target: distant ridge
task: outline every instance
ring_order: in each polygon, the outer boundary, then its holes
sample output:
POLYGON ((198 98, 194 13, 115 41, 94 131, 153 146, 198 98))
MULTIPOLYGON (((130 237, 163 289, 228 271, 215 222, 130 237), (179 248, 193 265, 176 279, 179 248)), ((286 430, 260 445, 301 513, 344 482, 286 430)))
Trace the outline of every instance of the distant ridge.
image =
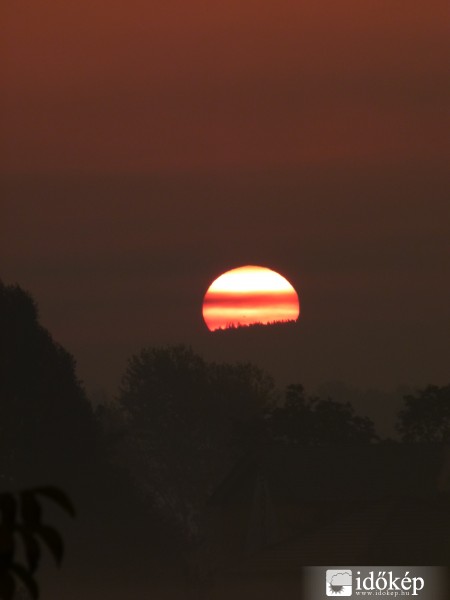
POLYGON ((305 358, 311 350, 310 345, 305 344, 304 331, 308 331, 307 322, 290 320, 273 322, 270 326, 259 323, 241 326, 236 326, 210 331, 205 328, 201 337, 196 343, 196 347, 211 360, 218 362, 238 362, 255 364, 269 373, 282 385, 294 382, 301 382, 308 386, 310 381, 304 367, 305 358))
POLYGON ((244 330, 250 330, 254 331, 258 330, 262 330, 270 326, 271 330, 275 329, 282 330, 280 329, 286 330, 287 328, 291 328, 297 325, 298 322, 295 320, 287 320, 283 321, 274 321, 266 323, 240 324, 231 324, 225 328, 217 329, 212 332, 214 334, 229 334, 230 332, 234 332, 244 330))

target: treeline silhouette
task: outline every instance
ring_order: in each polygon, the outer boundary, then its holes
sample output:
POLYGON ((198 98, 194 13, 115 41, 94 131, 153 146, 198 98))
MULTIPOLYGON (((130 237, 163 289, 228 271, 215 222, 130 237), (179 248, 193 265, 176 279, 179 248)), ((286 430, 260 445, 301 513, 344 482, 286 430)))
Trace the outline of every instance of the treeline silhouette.
MULTIPOLYGON (((276 491, 277 502, 294 513, 304 500, 294 500, 299 489, 318 489, 324 512, 310 520, 318 529, 355 509, 353 495, 358 497, 358 511, 376 497, 368 481, 376 471, 380 489, 391 489, 397 476, 388 464, 405 468, 404 456, 418 456, 411 446, 432 449, 418 453, 423 457, 410 469, 429 471, 431 462, 445 490, 445 453, 440 452, 450 438, 450 386, 429 386, 406 398, 397 419, 398 441, 381 438, 369 417, 358 415, 351 404, 309 395, 298 382, 279 391, 270 375, 252 364, 221 364, 207 361, 187 346, 147 347, 130 358, 115 400, 93 407, 76 373, 75 361, 39 323, 37 307, 32 297, 18 286, 0 285, 0 488, 9 492, 32 486, 55 485, 66 491, 77 509, 78 518, 67 534, 68 558, 63 575, 71 582, 66 598, 123 597, 126 589, 132 595, 173 587, 171 598, 213 596, 208 586, 223 566, 240 552, 256 552, 295 534, 307 535, 298 520, 280 529, 272 524, 269 486, 276 491), (336 479, 330 472, 337 457, 343 461, 342 470, 353 475, 336 479), (355 472, 361 468, 369 473, 363 478, 355 472), (265 516, 254 524, 260 509, 265 516), (250 516, 244 518, 244 505, 250 516)), ((42 588, 55 599, 65 586, 52 582, 51 572, 42 588)), ((56 524, 67 533, 67 524, 55 515, 56 524)), ((433 482, 426 480, 427 492, 434 494, 433 482)))
POLYGON ((240 322, 236 323, 229 323, 226 327, 214 330, 214 334, 218 335, 232 331, 234 332, 241 329, 250 330, 261 330, 267 327, 267 326, 271 326, 272 330, 284 330, 287 328, 291 328, 296 325, 297 321, 295 320, 275 320, 265 323, 259 322, 248 324, 245 323, 241 324, 240 322))

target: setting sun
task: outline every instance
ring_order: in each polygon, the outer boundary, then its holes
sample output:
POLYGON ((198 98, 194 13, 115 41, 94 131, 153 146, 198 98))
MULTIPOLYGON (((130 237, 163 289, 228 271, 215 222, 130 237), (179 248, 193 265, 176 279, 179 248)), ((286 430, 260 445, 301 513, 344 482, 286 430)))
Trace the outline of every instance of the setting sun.
POLYGON ((297 293, 291 284, 282 276, 274 271, 264 267, 248 265, 228 271, 213 281, 205 295, 203 303, 203 317, 207 326, 210 331, 232 327, 246 326, 254 324, 267 324, 279 322, 296 321, 300 313, 299 299, 297 293))

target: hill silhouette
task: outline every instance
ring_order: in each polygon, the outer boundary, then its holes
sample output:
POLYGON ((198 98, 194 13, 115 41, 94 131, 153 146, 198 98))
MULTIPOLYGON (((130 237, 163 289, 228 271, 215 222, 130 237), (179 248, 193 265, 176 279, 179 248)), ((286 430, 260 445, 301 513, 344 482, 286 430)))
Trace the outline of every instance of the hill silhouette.
MULTIPOLYGON (((311 352, 311 345, 305 343, 305 328, 303 323, 296 321, 288 321, 286 322, 278 322, 268 325, 258 323, 246 326, 235 326, 210 332, 205 328, 196 341, 196 347, 200 353, 209 357, 213 360, 229 362, 250 362, 260 366, 274 375, 276 380, 282 385, 292 383, 292 373, 298 374, 299 380, 304 381, 302 370, 303 359, 307 352, 311 352)), ((306 385, 310 386, 310 381, 306 381, 306 385)))

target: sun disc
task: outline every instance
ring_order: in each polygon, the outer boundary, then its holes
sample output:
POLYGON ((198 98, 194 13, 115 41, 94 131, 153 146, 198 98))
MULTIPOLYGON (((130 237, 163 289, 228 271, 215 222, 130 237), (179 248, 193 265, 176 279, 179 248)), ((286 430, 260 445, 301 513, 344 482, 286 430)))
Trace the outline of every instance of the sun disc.
POLYGON ((258 266, 248 265, 227 271, 212 282, 205 295, 203 302, 203 317, 207 326, 210 331, 232 327, 248 326, 254 324, 269 324, 279 322, 296 321, 300 313, 300 308, 298 294, 286 278, 271 269, 258 266))

